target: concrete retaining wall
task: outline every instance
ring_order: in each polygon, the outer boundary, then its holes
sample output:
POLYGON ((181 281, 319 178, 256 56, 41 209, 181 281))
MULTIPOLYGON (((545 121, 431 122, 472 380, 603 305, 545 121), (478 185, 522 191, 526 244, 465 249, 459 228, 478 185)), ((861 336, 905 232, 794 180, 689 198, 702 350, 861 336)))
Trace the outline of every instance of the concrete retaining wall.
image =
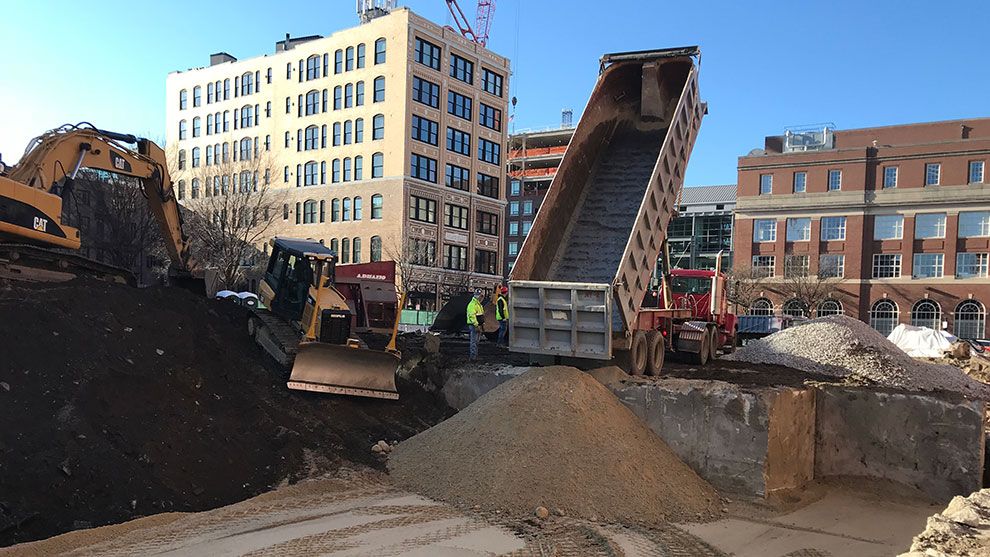
POLYGON ((816 389, 816 426, 815 477, 845 475, 879 477, 914 486, 937 499, 948 499, 955 495, 966 495, 981 488, 984 463, 984 438, 983 425, 986 403, 915 393, 887 392, 863 388, 823 386, 816 389))

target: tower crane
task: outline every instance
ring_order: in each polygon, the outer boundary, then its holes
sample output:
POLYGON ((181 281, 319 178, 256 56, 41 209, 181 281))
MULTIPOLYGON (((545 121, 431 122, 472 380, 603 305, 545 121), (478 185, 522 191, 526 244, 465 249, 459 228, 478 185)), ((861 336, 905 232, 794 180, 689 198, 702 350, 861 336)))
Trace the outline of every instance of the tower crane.
POLYGON ((490 29, 494 15, 496 0, 478 0, 475 24, 473 28, 461 9, 458 4, 457 0, 446 0, 448 7, 461 34, 465 37, 473 41, 482 46, 486 46, 490 29))

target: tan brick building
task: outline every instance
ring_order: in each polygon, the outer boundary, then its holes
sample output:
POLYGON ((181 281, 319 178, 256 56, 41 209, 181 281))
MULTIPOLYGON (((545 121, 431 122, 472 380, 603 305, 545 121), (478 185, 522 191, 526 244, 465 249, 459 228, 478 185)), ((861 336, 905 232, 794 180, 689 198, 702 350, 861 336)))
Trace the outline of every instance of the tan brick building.
POLYGON ((770 275, 764 295, 750 311, 822 315, 841 312, 864 321, 887 334, 898 322, 940 328, 968 338, 986 338, 986 305, 990 300, 988 261, 990 257, 990 187, 986 182, 985 165, 990 156, 990 119, 972 119, 836 131, 826 126, 766 138, 765 147, 738 159, 738 193, 734 238, 736 266, 750 264, 770 275), (776 286, 788 272, 817 273, 823 263, 844 278, 835 296, 810 309, 800 300, 784 300, 776 286))
POLYGON ((473 287, 492 288, 501 278, 504 237, 500 220, 505 208, 505 115, 507 111, 509 61, 460 36, 452 29, 433 24, 403 7, 326 37, 312 36, 278 41, 273 54, 238 60, 224 53, 211 56, 211 66, 172 73, 166 79, 167 149, 178 154, 173 175, 185 204, 190 207, 208 195, 233 195, 241 188, 271 187, 285 204, 270 234, 317 238, 338 252, 340 263, 365 262, 394 256, 416 258, 412 304, 430 310, 453 291, 473 287), (260 160, 268 172, 256 172, 260 160))

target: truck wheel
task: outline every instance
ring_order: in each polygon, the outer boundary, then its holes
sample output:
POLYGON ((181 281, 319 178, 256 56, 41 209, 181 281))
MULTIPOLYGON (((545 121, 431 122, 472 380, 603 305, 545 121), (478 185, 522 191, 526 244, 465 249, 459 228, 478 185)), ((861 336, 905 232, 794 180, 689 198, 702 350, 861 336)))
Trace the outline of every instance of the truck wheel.
POLYGON ((619 364, 628 374, 636 376, 643 374, 647 366, 648 357, 647 352, 647 342, 645 333, 639 329, 633 332, 629 351, 620 351, 619 358, 619 364))
POLYGON ((662 370, 665 352, 665 345, 663 336, 659 330, 651 330, 646 335, 646 339, 648 360, 645 372, 651 376, 659 376, 662 370))
POLYGON ((710 351, 709 358, 710 361, 717 359, 717 351, 720 346, 719 340, 719 333, 715 327, 709 327, 710 340, 709 347, 710 351))
POLYGON ((734 334, 729 340, 723 348, 723 354, 730 354, 734 352, 738 346, 739 340, 738 335, 734 334))
POLYGON ((706 333, 701 336, 701 344, 699 352, 695 353, 691 353, 692 362, 698 365, 704 365, 709 360, 711 339, 710 335, 706 333))

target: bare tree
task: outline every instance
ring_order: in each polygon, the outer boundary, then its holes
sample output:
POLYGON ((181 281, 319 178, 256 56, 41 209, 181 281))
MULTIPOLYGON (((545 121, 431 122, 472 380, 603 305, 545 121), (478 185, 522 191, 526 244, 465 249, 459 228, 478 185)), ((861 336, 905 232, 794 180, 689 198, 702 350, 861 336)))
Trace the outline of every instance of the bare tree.
POLYGON ((268 241, 273 222, 282 216, 285 193, 270 186, 271 177, 275 174, 276 162, 270 151, 258 151, 258 145, 249 141, 243 144, 239 154, 224 144, 221 152, 203 161, 193 157, 183 160, 173 146, 169 152, 170 165, 174 160, 176 169, 187 167, 175 174, 183 180, 175 186, 184 205, 184 228, 193 241, 192 248, 195 256, 206 266, 217 269, 220 281, 224 288, 243 289, 247 280, 258 277, 265 262, 261 247, 268 241))
POLYGON ((821 302, 833 296, 838 287, 844 280, 839 272, 838 265, 834 258, 823 257, 816 272, 812 273, 809 269, 809 256, 800 255, 798 256, 788 256, 785 260, 784 276, 781 282, 775 285, 775 289, 781 293, 785 300, 799 300, 805 307, 805 314, 810 317, 812 312, 817 308, 821 302))
POLYGON ((766 286, 767 278, 766 270, 745 265, 737 265, 726 271, 726 298, 729 303, 735 304, 737 313, 741 310, 747 310, 756 299, 760 297, 766 286))
POLYGON ((436 242, 411 238, 393 238, 389 243, 383 246, 384 257, 395 262, 397 279, 396 284, 397 294, 407 293, 416 290, 417 285, 424 283, 431 273, 428 269, 437 267, 436 242))

